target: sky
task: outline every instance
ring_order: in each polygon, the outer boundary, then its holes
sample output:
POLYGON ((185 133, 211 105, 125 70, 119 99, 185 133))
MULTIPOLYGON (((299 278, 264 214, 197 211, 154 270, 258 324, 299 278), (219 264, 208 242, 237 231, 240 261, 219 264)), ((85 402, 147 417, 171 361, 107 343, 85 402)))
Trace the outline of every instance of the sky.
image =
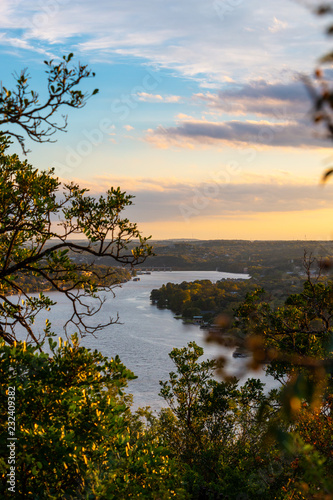
MULTIPOLYGON (((158 239, 181 238, 212 239, 333 239, 333 185, 320 186, 321 175, 333 162, 331 143, 311 120, 311 102, 301 76, 312 76, 321 56, 330 51, 330 39, 324 34, 330 20, 316 16, 305 2, 293 0, 208 0, 204 2, 196 0, 94 0, 0 0, 0 58, 2 83, 9 89, 14 85, 13 73, 29 68, 31 89, 39 90, 42 99, 46 81, 44 60, 59 60, 65 54, 74 53, 74 61, 86 64, 96 73, 96 77, 81 83, 84 91, 100 90, 81 110, 68 110, 68 133, 56 133, 57 142, 45 144, 29 143, 28 162, 41 169, 54 168, 57 176, 64 182, 72 180, 89 189, 93 195, 100 195, 113 185, 135 196, 133 205, 125 212, 132 222, 136 222, 143 234, 158 239)), ((20 147, 16 144, 12 148, 21 155, 20 147)))

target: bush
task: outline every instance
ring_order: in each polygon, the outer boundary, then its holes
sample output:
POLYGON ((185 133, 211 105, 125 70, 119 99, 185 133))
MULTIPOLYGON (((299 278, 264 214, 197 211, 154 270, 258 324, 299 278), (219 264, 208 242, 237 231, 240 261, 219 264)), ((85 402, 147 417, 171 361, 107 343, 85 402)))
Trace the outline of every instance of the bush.
POLYGON ((52 357, 25 343, 17 343, 13 346, 5 345, 4 341, 0 341, 0 360, 1 398, 0 423, 1 430, 0 445, 2 450, 8 450, 0 460, 1 483, 0 492, 2 498, 13 498, 8 475, 10 468, 8 443, 15 443, 15 462, 14 466, 15 474, 14 490, 18 498, 50 499, 79 498, 101 499, 142 498, 183 498, 182 490, 178 487, 176 471, 164 448, 159 446, 158 439, 145 429, 139 418, 132 415, 129 408, 131 397, 122 392, 128 381, 136 377, 121 362, 118 356, 109 360, 100 353, 79 346, 77 337, 73 335, 71 343, 59 341, 59 348, 54 340, 49 339, 52 357), (15 430, 6 423, 9 415, 16 417, 15 430), (16 441, 9 441, 8 437, 16 437, 16 441))

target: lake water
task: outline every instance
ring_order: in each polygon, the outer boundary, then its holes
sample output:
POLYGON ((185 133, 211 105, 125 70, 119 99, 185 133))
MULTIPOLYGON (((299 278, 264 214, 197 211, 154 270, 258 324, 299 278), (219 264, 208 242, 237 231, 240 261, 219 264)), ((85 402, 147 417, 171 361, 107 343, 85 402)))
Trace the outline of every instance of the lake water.
MULTIPOLYGON (((205 279, 209 279, 214 282, 223 278, 243 279, 249 277, 245 275, 217 272, 194 271, 174 272, 154 272, 149 275, 140 275, 140 281, 130 281, 115 289, 115 297, 110 293, 106 294, 106 301, 103 307, 103 316, 116 318, 118 313, 121 324, 112 325, 97 333, 97 338, 90 336, 85 337, 81 342, 84 346, 101 351, 103 355, 110 358, 118 354, 122 362, 137 375, 138 379, 129 382, 128 392, 132 393, 134 397, 134 407, 150 405, 152 409, 157 410, 166 405, 164 401, 158 394, 160 389, 159 380, 168 380, 170 371, 174 370, 174 365, 167 354, 175 347, 180 348, 193 340, 205 349, 205 357, 210 359, 222 354, 228 358, 228 364, 233 374, 237 375, 243 368, 246 360, 232 357, 232 350, 203 342, 205 331, 194 325, 184 325, 181 320, 176 320, 171 311, 159 309, 150 303, 150 294, 151 290, 169 282, 175 283, 205 279)), ((42 329, 45 325, 46 316, 51 322, 53 331, 64 338, 63 324, 71 315, 71 305, 61 293, 54 292, 49 294, 52 299, 58 303, 49 312, 41 314, 35 325, 35 329, 42 329)), ((248 375, 259 378, 266 383, 269 389, 275 383, 262 372, 255 372, 248 375)), ((241 380, 247 379, 242 376, 241 380)))

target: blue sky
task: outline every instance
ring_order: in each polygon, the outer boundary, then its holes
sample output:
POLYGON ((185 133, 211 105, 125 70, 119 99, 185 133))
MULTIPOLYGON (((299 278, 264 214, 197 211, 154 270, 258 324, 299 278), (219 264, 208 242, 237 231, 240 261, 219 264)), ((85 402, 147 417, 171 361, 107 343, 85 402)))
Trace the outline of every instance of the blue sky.
POLYGON ((92 1, 48 0, 2 0, 0 7, 0 45, 2 80, 9 88, 13 72, 28 67, 31 74, 31 87, 42 91, 45 80, 43 60, 74 52, 75 59, 88 64, 96 73, 96 78, 85 83, 86 91, 97 87, 101 90, 82 110, 70 112, 67 134, 58 133, 56 144, 30 144, 29 162, 42 169, 54 167, 58 176, 65 180, 76 180, 97 195, 113 184, 136 196, 135 204, 127 213, 132 220, 138 222, 144 233, 158 239, 175 237, 198 238, 293 239, 332 239, 333 191, 329 185, 323 190, 318 186, 321 173, 331 161, 330 144, 310 122, 310 103, 299 73, 312 75, 320 57, 331 48, 324 31, 329 20, 314 15, 309 8, 297 1, 219 0, 200 2, 196 0, 167 1, 153 0, 92 1))

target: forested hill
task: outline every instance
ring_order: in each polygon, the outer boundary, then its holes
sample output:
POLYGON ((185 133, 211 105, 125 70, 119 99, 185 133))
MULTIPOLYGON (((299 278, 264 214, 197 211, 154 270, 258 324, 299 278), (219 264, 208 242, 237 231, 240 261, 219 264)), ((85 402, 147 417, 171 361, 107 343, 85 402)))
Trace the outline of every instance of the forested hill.
MULTIPOLYGON (((247 273, 253 276, 267 275, 279 277, 280 273, 291 272, 298 272, 303 270, 304 251, 309 256, 328 259, 333 258, 333 241, 310 241, 304 240, 290 241, 208 240, 187 240, 160 240, 152 241, 153 251, 155 255, 151 256, 135 268, 169 268, 180 271, 185 270, 215 270, 239 273, 247 273)), ((71 259, 80 263, 90 263, 94 258, 83 252, 79 257, 75 252, 70 252, 71 259)), ((105 257, 103 261, 105 265, 118 265, 112 258, 105 257)), ((134 240, 128 245, 128 250, 134 249, 138 242, 134 240)), ((98 258, 95 264, 99 264, 98 258)))
POLYGON ((322 257, 329 258, 333 256, 333 241, 258 241, 236 240, 190 240, 179 241, 171 240, 153 242, 155 256, 149 258, 141 267, 170 267, 174 270, 216 270, 239 273, 245 272, 253 275, 271 274, 285 272, 293 272, 302 270, 303 257, 305 250, 308 255, 312 254, 318 258, 322 257))

